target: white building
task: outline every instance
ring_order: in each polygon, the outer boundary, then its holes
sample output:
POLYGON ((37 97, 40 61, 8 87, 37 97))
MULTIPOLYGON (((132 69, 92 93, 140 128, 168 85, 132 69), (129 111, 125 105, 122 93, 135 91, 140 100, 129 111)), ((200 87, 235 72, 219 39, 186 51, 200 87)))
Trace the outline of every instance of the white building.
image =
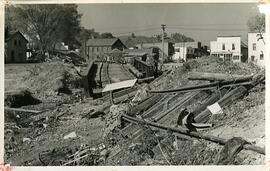
POLYGON ((255 63, 260 66, 265 66, 265 59, 264 61, 265 53, 265 42, 264 38, 265 34, 263 32, 262 34, 258 33, 248 33, 248 62, 251 62, 255 63))
POLYGON ((176 45, 175 49, 175 53, 172 58, 172 60, 177 62, 178 61, 182 61, 180 60, 186 61, 187 47, 177 47, 176 45))
POLYGON ((246 54, 248 53, 247 46, 244 42, 241 41, 241 37, 239 36, 218 36, 216 41, 211 41, 210 44, 210 49, 211 55, 219 57, 223 59, 224 60, 236 62, 247 62, 248 55, 246 54))
POLYGON ((174 61, 178 61, 182 60, 187 61, 189 59, 194 59, 198 57, 204 56, 205 55, 209 55, 208 51, 207 50, 207 46, 201 46, 201 42, 183 42, 179 43, 175 43, 174 46, 175 52, 172 58, 174 61))

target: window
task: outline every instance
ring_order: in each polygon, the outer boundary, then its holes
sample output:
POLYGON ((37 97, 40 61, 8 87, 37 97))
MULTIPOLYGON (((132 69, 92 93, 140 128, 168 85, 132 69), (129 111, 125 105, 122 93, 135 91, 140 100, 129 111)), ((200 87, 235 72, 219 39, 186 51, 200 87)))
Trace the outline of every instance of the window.
POLYGON ((253 43, 252 46, 253 47, 253 51, 257 50, 256 49, 256 43, 253 43))
POLYGON ((19 39, 18 44, 20 48, 21 46, 21 41, 19 39))
POLYGON ((240 60, 239 55, 235 55, 234 57, 233 55, 233 60, 239 60, 239 58, 240 60))
POLYGON ((99 51, 99 47, 97 47, 97 53, 99 51))
POLYGON ((260 60, 263 60, 264 58, 264 54, 260 54, 260 60))
POLYGON ((231 61, 231 57, 230 54, 224 54, 224 60, 227 61, 231 61))
POLYGON ((255 56, 251 56, 251 61, 253 62, 255 58, 255 56))
POLYGON ((222 46, 222 50, 225 50, 225 44, 223 42, 222 46))
POLYGON ((235 44, 233 42, 232 46, 232 50, 235 50, 235 44))
POLYGON ((14 40, 14 45, 17 46, 17 40, 14 40))

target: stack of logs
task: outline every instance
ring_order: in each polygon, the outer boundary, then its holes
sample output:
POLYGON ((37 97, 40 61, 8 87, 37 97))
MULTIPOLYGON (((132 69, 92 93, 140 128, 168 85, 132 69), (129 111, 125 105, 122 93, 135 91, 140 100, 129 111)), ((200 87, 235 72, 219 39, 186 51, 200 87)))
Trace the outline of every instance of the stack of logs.
MULTIPOLYGON (((188 135, 189 137, 207 140, 223 145, 226 143, 226 139, 221 138, 207 135, 203 135, 198 132, 193 132, 183 127, 170 127, 157 123, 161 118, 169 114, 176 108, 187 102, 193 102, 189 100, 197 96, 199 92, 202 92, 208 90, 220 90, 218 91, 214 91, 208 99, 202 104, 201 104, 190 112, 194 114, 194 119, 196 123, 203 123, 207 122, 210 118, 212 114, 210 110, 207 107, 217 102, 221 108, 228 106, 237 100, 242 98, 254 87, 259 84, 264 83, 265 79, 265 75, 264 71, 255 75, 251 75, 247 76, 226 74, 208 73, 202 73, 194 72, 190 73, 188 79, 191 80, 205 80, 210 82, 204 84, 189 86, 182 87, 177 89, 169 90, 163 90, 157 91, 149 90, 150 98, 138 105, 131 109, 130 114, 122 116, 122 119, 126 121, 132 123, 123 129, 123 131, 128 130, 129 133, 137 131, 128 128, 132 128, 132 124, 141 124, 146 125, 155 129, 169 130, 179 135, 180 134, 185 136, 188 135), (187 93, 187 96, 191 96, 185 98, 171 109, 169 109, 158 116, 148 118, 143 115, 139 118, 133 115, 137 115, 150 108, 163 98, 165 93, 167 97, 167 95, 171 93, 187 93)), ((245 144, 243 148, 249 150, 257 152, 261 154, 265 154, 265 150, 263 148, 249 144, 245 144)))

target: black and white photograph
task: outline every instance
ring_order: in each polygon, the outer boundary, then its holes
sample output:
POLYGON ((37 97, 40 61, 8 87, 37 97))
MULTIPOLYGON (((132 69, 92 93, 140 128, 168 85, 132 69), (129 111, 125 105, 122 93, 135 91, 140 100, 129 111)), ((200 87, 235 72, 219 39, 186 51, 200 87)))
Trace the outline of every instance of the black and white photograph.
POLYGON ((257 3, 79 3, 34 4, 6 3, 4 11, 4 162, 14 166, 143 166, 256 165, 264 165, 266 160, 265 143, 265 73, 267 50, 265 14, 261 13, 257 3))

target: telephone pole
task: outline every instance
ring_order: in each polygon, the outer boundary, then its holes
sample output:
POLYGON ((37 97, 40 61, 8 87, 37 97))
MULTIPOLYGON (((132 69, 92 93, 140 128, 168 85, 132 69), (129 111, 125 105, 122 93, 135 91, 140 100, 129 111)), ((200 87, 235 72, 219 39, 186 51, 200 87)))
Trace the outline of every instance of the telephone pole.
POLYGON ((162 55, 161 68, 162 68, 164 61, 164 38, 165 26, 167 25, 163 24, 161 25, 162 31, 162 55))

